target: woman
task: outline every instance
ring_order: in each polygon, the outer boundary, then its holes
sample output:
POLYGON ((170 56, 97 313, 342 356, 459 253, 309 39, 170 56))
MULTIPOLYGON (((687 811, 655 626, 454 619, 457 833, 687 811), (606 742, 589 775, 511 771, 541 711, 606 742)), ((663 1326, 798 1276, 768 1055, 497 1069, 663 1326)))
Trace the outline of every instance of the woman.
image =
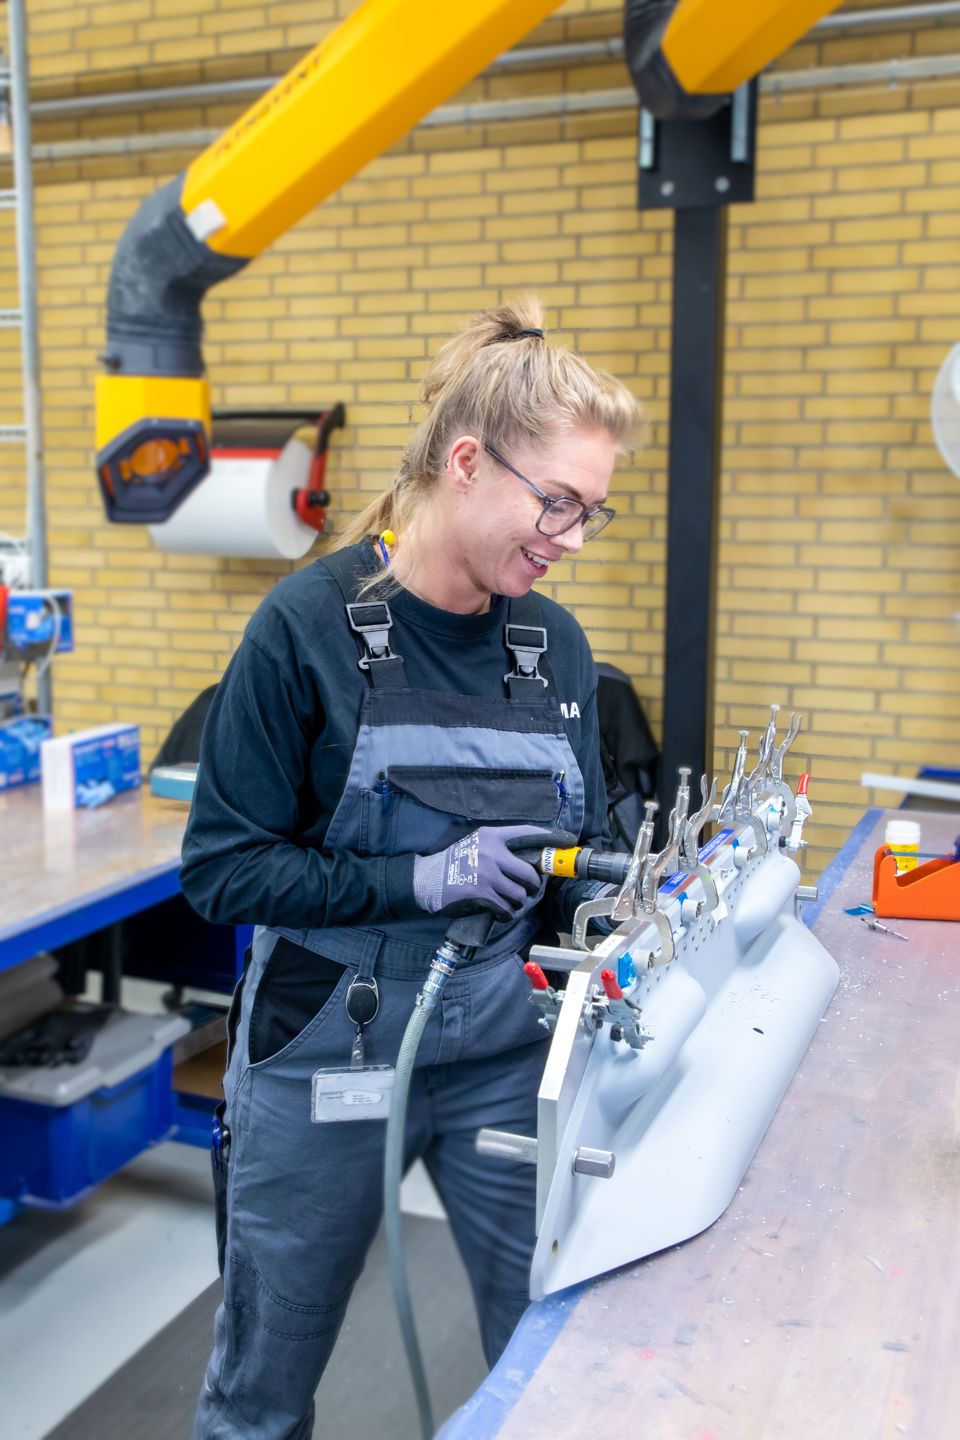
POLYGON ((594 669, 586 639, 574 619, 531 587, 614 517, 605 504, 613 463, 635 425, 636 404, 624 386, 544 339, 539 306, 528 301, 482 314, 440 350, 423 386, 426 416, 412 438, 394 485, 350 525, 339 550, 281 581, 257 610, 218 690, 205 727, 196 795, 184 845, 183 890, 210 921, 257 924, 251 955, 232 1008, 218 1224, 224 1293, 196 1425, 195 1440, 309 1440, 314 1393, 380 1217, 384 1127, 376 1109, 346 1123, 332 1123, 322 1071, 393 1064, 414 998, 452 915, 483 908, 498 918, 487 945, 448 981, 422 1042, 409 1098, 408 1159, 422 1156, 441 1195, 472 1282, 488 1363, 496 1362, 526 1304, 534 1234, 535 1168, 477 1156, 474 1136, 483 1125, 534 1135, 537 1094, 548 1042, 528 1001, 522 956, 541 923, 568 929, 573 906, 595 887, 554 881, 548 895, 537 872, 509 848, 532 833, 601 836, 605 809, 597 742, 594 669))

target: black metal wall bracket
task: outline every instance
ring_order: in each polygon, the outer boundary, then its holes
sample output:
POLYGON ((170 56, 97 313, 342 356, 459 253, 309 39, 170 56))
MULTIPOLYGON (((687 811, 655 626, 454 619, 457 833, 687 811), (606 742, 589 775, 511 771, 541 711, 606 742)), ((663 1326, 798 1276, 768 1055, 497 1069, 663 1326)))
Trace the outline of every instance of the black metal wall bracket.
POLYGON ((640 106, 638 168, 639 174, 638 205, 641 210, 707 208, 754 200, 754 172, 757 82, 753 80, 736 90, 716 114, 706 119, 660 121, 640 106))
POLYGON ((714 662, 723 384, 727 205, 753 201, 757 81, 741 86, 713 116, 691 120, 657 120, 641 109, 638 208, 675 210, 669 453, 663 736, 659 786, 660 809, 655 844, 662 847, 679 766, 690 766, 695 774, 709 772, 713 764, 714 662))

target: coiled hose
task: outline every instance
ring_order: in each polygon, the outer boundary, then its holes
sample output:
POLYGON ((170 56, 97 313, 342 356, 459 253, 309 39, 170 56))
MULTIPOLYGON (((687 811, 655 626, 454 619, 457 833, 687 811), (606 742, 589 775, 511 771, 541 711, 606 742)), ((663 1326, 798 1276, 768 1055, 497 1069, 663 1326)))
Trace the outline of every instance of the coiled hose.
POLYGON ((405 1125, 409 1090, 417 1052, 430 1011, 422 1005, 420 995, 408 1021, 397 1058, 391 1104, 387 1122, 384 1170, 384 1219, 391 1279, 398 1316, 416 1397, 424 1440, 429 1440, 435 1433, 425 1372, 414 1320, 406 1271, 400 1204, 400 1187, 403 1175, 405 1125))
POLYGON ((425 1371, 414 1320, 405 1263, 400 1205, 400 1187, 403 1176, 405 1128, 409 1093, 416 1057, 425 1027, 448 977, 460 962, 469 959, 486 938, 494 922, 492 914, 465 916, 454 922, 432 962, 426 982, 417 999, 404 1033, 396 1061, 394 1082, 386 1128, 384 1168, 384 1220, 390 1271, 396 1306, 416 1398, 424 1440, 431 1440, 435 1432, 425 1371))

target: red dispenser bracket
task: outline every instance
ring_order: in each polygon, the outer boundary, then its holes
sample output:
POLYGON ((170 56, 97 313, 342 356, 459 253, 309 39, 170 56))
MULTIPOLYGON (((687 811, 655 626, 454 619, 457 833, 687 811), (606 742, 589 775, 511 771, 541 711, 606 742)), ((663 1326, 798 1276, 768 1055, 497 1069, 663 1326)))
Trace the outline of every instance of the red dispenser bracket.
POLYGON ((321 533, 326 529, 326 507, 331 499, 325 487, 325 474, 329 436, 333 430, 345 426, 346 420, 343 403, 338 403, 318 417, 317 443, 307 485, 291 492, 291 503, 301 521, 321 533))
POLYGON ((938 857, 898 876, 896 857, 888 845, 883 845, 875 852, 873 890, 874 913, 880 917, 960 921, 960 863, 949 857, 938 857))

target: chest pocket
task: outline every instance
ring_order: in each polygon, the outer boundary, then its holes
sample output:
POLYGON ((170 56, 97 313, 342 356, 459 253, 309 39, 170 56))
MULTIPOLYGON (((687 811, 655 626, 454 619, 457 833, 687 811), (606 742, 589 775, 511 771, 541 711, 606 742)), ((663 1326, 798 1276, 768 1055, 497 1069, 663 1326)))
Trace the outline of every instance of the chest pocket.
POLYGON ((541 824, 549 828, 561 823, 568 803, 562 774, 549 769, 535 770, 479 767, 396 765, 383 772, 374 787, 361 793, 361 852, 367 854, 432 853, 452 843, 476 825, 541 824))

